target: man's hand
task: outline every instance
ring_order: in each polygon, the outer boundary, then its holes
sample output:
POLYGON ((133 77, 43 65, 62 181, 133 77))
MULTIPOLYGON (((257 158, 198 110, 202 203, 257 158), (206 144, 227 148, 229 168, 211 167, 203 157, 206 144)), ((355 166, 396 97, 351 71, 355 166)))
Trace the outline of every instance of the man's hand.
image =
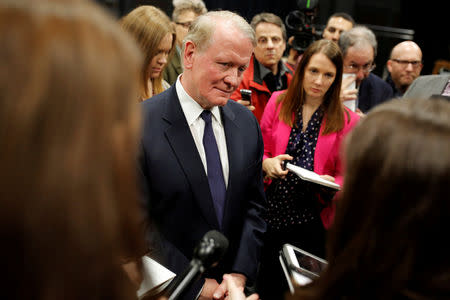
POLYGON ((293 157, 287 154, 282 154, 272 158, 268 158, 264 159, 263 164, 263 170, 268 178, 272 179, 279 178, 284 178, 288 174, 288 170, 283 170, 282 165, 284 160, 291 160, 294 158, 293 157))
POLYGON ((226 274, 223 277, 223 282, 221 283, 225 283, 227 291, 227 295, 225 299, 226 300, 256 300, 260 299, 258 294, 253 294, 246 298, 243 289, 243 287, 238 286, 235 279, 234 279, 232 275, 226 274))
POLYGON ((251 105, 250 106, 250 101, 244 100, 240 99, 242 100, 237 100, 237 102, 245 106, 251 111, 255 110, 255 107, 251 105))
POLYGON ((213 295, 216 290, 219 286, 218 282, 214 279, 206 278, 200 295, 198 299, 201 300, 209 300, 213 299, 213 295))
MULTIPOLYGON (((244 288, 247 280, 245 275, 237 273, 232 273, 228 274, 223 275, 225 276, 229 276, 230 277, 229 281, 230 280, 232 279, 234 284, 236 288, 236 290, 240 290, 242 293, 244 290, 244 288)), ((228 291, 227 281, 223 280, 221 284, 215 290, 213 295, 213 299, 216 300, 224 299, 228 291)))

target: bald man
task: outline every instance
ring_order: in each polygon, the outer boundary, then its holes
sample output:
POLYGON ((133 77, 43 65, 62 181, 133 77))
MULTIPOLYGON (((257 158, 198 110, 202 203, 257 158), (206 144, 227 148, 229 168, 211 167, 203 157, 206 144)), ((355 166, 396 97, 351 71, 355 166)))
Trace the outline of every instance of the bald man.
POLYGON ((337 43, 342 32, 347 31, 354 27, 355 23, 354 19, 348 14, 343 12, 339 12, 330 16, 327 22, 327 24, 323 32, 322 37, 325 39, 331 40, 337 43))
POLYGON ((419 46, 414 41, 405 41, 396 45, 391 52, 390 58, 387 62, 387 68, 390 74, 386 80, 388 84, 390 84, 393 90, 395 97, 402 97, 405 92, 412 83, 420 74, 423 66, 422 63, 422 52, 419 46))

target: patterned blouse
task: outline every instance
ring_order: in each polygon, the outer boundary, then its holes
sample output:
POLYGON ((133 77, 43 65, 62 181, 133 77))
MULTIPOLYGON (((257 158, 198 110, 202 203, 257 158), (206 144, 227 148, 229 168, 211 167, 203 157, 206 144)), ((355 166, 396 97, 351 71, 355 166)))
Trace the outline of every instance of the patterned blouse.
MULTIPOLYGON (((319 213, 314 195, 313 184, 302 180, 298 176, 290 171, 284 179, 276 179, 271 183, 266 192, 268 204, 265 219, 271 228, 275 230, 308 222, 319 217, 319 213)), ((321 124, 324 115, 323 110, 320 106, 312 116, 304 133, 302 130, 303 126, 302 113, 302 109, 300 109, 297 117, 296 122, 291 131, 286 151, 293 159, 290 163, 312 171, 314 167, 314 155, 321 124)))

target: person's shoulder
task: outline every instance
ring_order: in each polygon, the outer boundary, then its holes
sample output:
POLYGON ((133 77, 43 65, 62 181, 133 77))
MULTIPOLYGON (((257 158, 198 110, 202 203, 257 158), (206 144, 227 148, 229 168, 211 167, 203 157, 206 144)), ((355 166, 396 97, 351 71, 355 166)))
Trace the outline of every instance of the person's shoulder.
POLYGON ((378 99, 377 102, 382 102, 388 99, 392 98, 394 93, 392 87, 384 80, 377 75, 372 73, 370 73, 368 78, 364 80, 363 81, 360 88, 368 90, 371 90, 374 96, 377 95, 378 99), (367 85, 364 84, 364 81, 367 81, 367 85))
POLYGON ((230 110, 235 114, 249 114, 253 115, 250 110, 246 107, 231 99, 230 99, 224 107, 230 110))
POLYGON ((167 99, 172 97, 176 97, 176 90, 174 86, 170 86, 169 88, 164 91, 141 102, 141 106, 144 111, 153 110, 157 109, 165 105, 167 101, 167 99))
POLYGON ((170 88, 171 84, 167 81, 163 79, 162 82, 163 89, 166 90, 169 88, 170 88))
POLYGON ((227 104, 224 107, 225 110, 227 110, 231 111, 234 115, 234 119, 238 121, 239 122, 246 122, 250 123, 257 122, 257 120, 254 114, 246 107, 233 100, 228 100, 227 104))
POLYGON ((377 75, 372 73, 370 73, 368 79, 372 81, 372 83, 376 84, 381 86, 390 88, 389 84, 387 82, 377 75))
POLYGON ((272 93, 270 98, 269 99, 267 104, 266 107, 269 106, 269 107, 276 106, 278 99, 281 95, 287 91, 288 90, 279 90, 281 91, 276 91, 272 93))
POLYGON ((359 115, 348 108, 344 106, 345 126, 348 126, 352 127, 360 120, 360 116, 359 115))
POLYGON ((272 93, 271 98, 272 99, 276 99, 283 93, 287 91, 285 90, 279 90, 281 91, 276 91, 272 93))

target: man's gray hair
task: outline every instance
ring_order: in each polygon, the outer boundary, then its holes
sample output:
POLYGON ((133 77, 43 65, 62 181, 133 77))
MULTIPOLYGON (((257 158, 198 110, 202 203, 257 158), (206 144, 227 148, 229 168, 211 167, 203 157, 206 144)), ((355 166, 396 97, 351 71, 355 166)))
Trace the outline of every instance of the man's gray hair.
POLYGON ((272 13, 263 12, 254 16, 251 21, 251 25, 254 30, 256 30, 257 25, 261 23, 268 23, 273 24, 281 28, 283 38, 286 42, 287 40, 287 34, 285 26, 281 18, 278 16, 272 13))
POLYGON ((181 0, 174 3, 174 9, 172 15, 172 21, 177 22, 180 15, 181 14, 186 11, 191 11, 195 13, 197 15, 201 15, 207 13, 207 9, 203 1, 201 0, 181 0))
POLYGON ((185 38, 183 44, 183 53, 186 41, 191 41, 198 47, 200 51, 203 51, 211 45, 214 32, 217 25, 215 24, 222 22, 228 23, 241 31, 252 43, 254 47, 256 45, 255 32, 245 19, 237 14, 230 11, 212 11, 198 17, 191 26, 188 33, 185 38))
POLYGON ((373 48, 374 54, 374 59, 377 54, 377 42, 376 37, 372 30, 365 26, 361 25, 358 25, 348 31, 344 31, 340 36, 338 43, 345 58, 349 47, 357 47, 369 45, 373 48))

